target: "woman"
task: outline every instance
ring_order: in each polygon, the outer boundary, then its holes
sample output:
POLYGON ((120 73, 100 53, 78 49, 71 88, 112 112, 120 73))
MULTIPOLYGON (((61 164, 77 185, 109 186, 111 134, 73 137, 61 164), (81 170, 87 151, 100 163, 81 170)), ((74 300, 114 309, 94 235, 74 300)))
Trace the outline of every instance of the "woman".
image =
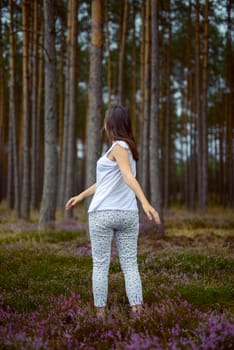
POLYGON ((93 263, 92 285, 93 289, 94 303, 98 317, 103 319, 105 315, 105 308, 107 299, 108 283, 108 275, 110 260, 112 238, 115 238, 118 250, 121 267, 124 274, 126 291, 133 313, 141 311, 143 301, 141 280, 138 269, 137 260, 137 246, 139 223, 138 210, 136 196, 139 200, 149 220, 154 219, 159 225, 160 221, 157 211, 150 204, 146 198, 136 178, 136 162, 138 159, 138 153, 135 141, 132 132, 131 122, 129 118, 128 113, 122 106, 117 106, 107 110, 104 122, 104 129, 112 145, 104 155, 97 161, 96 177, 96 183, 78 195, 70 198, 66 204, 66 210, 67 210, 90 195, 94 195, 88 210, 89 218, 89 229, 91 242, 93 263))

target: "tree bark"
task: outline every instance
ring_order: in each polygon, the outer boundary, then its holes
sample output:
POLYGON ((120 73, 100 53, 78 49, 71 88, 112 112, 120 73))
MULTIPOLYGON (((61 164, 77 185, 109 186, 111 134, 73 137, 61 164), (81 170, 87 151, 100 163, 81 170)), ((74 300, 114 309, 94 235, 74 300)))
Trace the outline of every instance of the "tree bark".
POLYGON ((208 163, 207 159, 208 155, 207 134, 207 112, 208 114, 207 105, 207 87, 208 53, 208 35, 209 17, 208 19, 209 11, 209 0, 206 0, 205 4, 204 25, 204 29, 203 60, 202 83, 202 99, 201 122, 201 129, 202 155, 201 153, 202 161, 202 175, 201 179, 202 191, 201 205, 200 210, 201 208, 202 213, 205 213, 207 209, 207 185, 208 167, 208 163))
POLYGON ((227 0, 227 22, 226 45, 226 92, 225 97, 227 128, 226 138, 227 150, 227 176, 228 182, 227 180, 228 201, 232 209, 234 209, 234 155, 233 142, 234 138, 233 127, 234 126, 233 119, 234 96, 233 79, 234 78, 233 73, 234 73, 233 66, 233 60, 232 37, 232 23, 231 18, 232 2, 231 0, 227 0))
POLYGON ((65 86, 64 107, 63 136, 61 156, 61 161, 59 177, 59 205, 62 213, 64 213, 64 207, 66 200, 65 196, 67 179, 67 173, 66 168, 67 170, 68 150, 68 135, 69 119, 70 107, 69 103, 70 97, 70 83, 69 79, 70 63, 71 36, 71 7, 72 3, 70 0, 68 4, 67 35, 67 52, 65 60, 65 86))
POLYGON ((144 48, 145 46, 144 70, 144 105, 143 134, 142 158, 142 177, 141 181, 143 190, 147 197, 149 194, 149 127, 150 105, 150 46, 151 48, 150 41, 151 38, 150 33, 150 0, 146 0, 145 4, 146 8, 145 13, 146 13, 145 20, 145 43, 144 48))
POLYGON ((23 78, 22 76, 23 84, 23 165, 22 188, 22 199, 21 208, 22 216, 25 220, 29 219, 30 209, 30 143, 29 134, 30 122, 29 99, 29 47, 28 16, 29 4, 28 0, 23 0, 22 5, 23 34, 23 78))
POLYGON ((87 129, 86 138, 87 142, 86 155, 86 185, 87 187, 94 183, 96 178, 96 163, 100 155, 100 135, 101 121, 102 99, 102 60, 103 38, 102 26, 103 18, 103 6, 101 0, 92 0, 92 23, 91 46, 90 61, 89 84, 89 97, 88 112, 87 129))
POLYGON ((0 7, 0 148, 2 151, 0 154, 0 203, 4 197, 5 198, 6 194, 7 174, 6 170, 7 158, 7 152, 3 151, 7 142, 7 132, 8 126, 6 114, 6 100, 7 102, 6 95, 6 79, 4 66, 3 53, 3 46, 2 23, 2 9, 3 5, 1 2, 0 7))
POLYGON ((140 180, 142 183, 143 175, 143 140, 144 112, 144 74, 145 60, 144 62, 145 56, 144 58, 145 50, 145 5, 146 4, 142 3, 141 8, 141 38, 140 59, 140 97, 141 95, 140 104, 140 113, 139 124, 140 128, 139 132, 138 141, 140 146, 139 149, 140 160, 137 165, 138 167, 138 171, 140 180))
POLYGON ((39 229, 45 229, 55 220, 56 204, 57 182, 57 140, 56 95, 56 63, 55 40, 55 5, 53 0, 44 0, 44 10, 45 32, 45 40, 44 44, 45 52, 45 152, 44 175, 43 198, 40 212, 39 229))
POLYGON ((31 208, 34 210, 38 208, 38 202, 37 200, 39 187, 38 189, 39 176, 38 178, 39 168, 38 159, 37 155, 39 150, 38 147, 38 142, 37 138, 38 134, 37 129, 38 125, 37 118, 38 120, 37 110, 38 100, 37 102, 38 94, 38 45, 38 16, 39 16, 38 12, 39 5, 38 0, 34 0, 33 5, 33 46, 32 69, 32 101, 31 99, 32 105, 32 123, 31 160, 31 208))
POLYGON ((150 194, 151 202, 158 212, 162 223, 163 223, 162 199, 161 196, 161 184, 160 167, 159 150, 160 146, 159 141, 159 129, 158 131, 159 123, 159 54, 158 31, 158 0, 151 0, 151 36, 152 40, 151 49, 151 98, 150 123, 150 139, 149 143, 150 157, 149 166, 150 164, 150 194))
POLYGON ((13 174, 13 150, 12 131, 12 121, 10 117, 8 120, 8 138, 7 149, 8 153, 7 164, 7 207, 11 209, 13 209, 14 205, 14 197, 13 174))
POLYGON ((134 5, 132 9, 133 13, 133 21, 132 42, 132 70, 131 68, 132 74, 131 95, 131 106, 130 108, 131 116, 133 131, 134 136, 136 137, 137 131, 137 103, 136 99, 137 87, 137 57, 136 36, 135 24, 136 14, 136 10, 134 5))
POLYGON ((169 206, 169 196, 170 170, 169 172, 170 166, 169 162, 170 156, 170 127, 171 105, 171 3, 170 5, 171 0, 168 0, 168 31, 167 54, 167 65, 166 72, 167 76, 166 83, 166 102, 165 125, 165 136, 164 151, 165 149, 164 156, 164 208, 168 208, 169 206))
POLYGON ((65 63, 66 61, 65 57, 66 47, 65 30, 66 29, 62 28, 61 41, 60 55, 59 74, 59 108, 58 112, 59 118, 58 124, 59 123, 58 139, 59 145, 59 162, 61 165, 62 157, 63 138, 64 118, 64 103, 65 97, 64 99, 65 93, 65 76, 64 71, 66 67, 65 63))
MULTIPOLYGON (((69 99, 69 107, 70 111, 69 114, 68 137, 68 144, 67 165, 66 172, 67 170, 66 179, 66 189, 65 196, 67 201, 74 193, 75 191, 74 184, 75 186, 76 162, 77 157, 76 152, 76 135, 77 137, 76 128, 76 101, 77 93, 76 95, 77 85, 77 41, 78 29, 77 20, 78 4, 78 0, 71 0, 71 47, 70 54, 69 77, 70 92, 69 99)), ((72 216, 72 211, 67 212, 67 216, 72 216)))
POLYGON ((38 83, 37 96, 37 119, 36 134, 37 132, 36 139, 37 140, 36 147, 37 150, 36 155, 36 162, 39 166, 39 170, 38 191, 37 197, 38 207, 41 202, 43 187, 44 155, 44 107, 43 109, 44 103, 44 87, 43 89, 44 83, 44 22, 42 10, 40 7, 40 27, 39 46, 38 69, 38 83))
POLYGON ((106 36, 107 56, 107 84, 108 102, 108 108, 110 108, 112 100, 112 63, 111 59, 110 40, 109 19, 109 1, 107 0, 105 0, 105 28, 106 28, 105 32, 106 36))
POLYGON ((20 218, 20 195, 19 172, 19 163, 17 141, 16 108, 15 89, 16 81, 15 83, 16 71, 15 63, 16 49, 15 41, 14 24, 14 1, 10 0, 10 72, 9 105, 9 112, 11 121, 10 126, 11 124, 11 140, 12 144, 11 147, 13 164, 14 199, 14 205, 16 217, 20 218))
MULTIPOLYGON (((188 89, 188 99, 189 105, 188 103, 189 126, 190 152, 189 163, 189 209, 194 210, 195 208, 195 196, 196 174, 196 166, 195 162, 196 160, 195 137, 195 125, 196 121, 194 117, 194 85, 193 62, 194 59, 193 54, 193 47, 192 42, 193 41, 189 40, 188 45, 188 77, 187 81, 188 89)), ((192 4, 191 0, 189 2, 188 17, 189 15, 189 37, 193 37, 192 16, 192 4)))
POLYGON ((202 161, 201 163, 202 157, 202 144, 201 125, 200 102, 200 22, 199 18, 200 14, 200 1, 196 0, 196 4, 195 9, 196 13, 195 34, 195 85, 196 105, 195 103, 196 111, 196 115, 197 143, 197 173, 198 179, 197 183, 198 187, 198 205, 201 210, 202 206, 202 161))
POLYGON ((123 84, 124 72, 125 52, 126 41, 128 26, 129 3, 129 0, 125 0, 124 5, 123 24, 121 40, 119 52, 119 59, 118 78, 118 101, 120 105, 123 105, 124 101, 123 100, 123 84))

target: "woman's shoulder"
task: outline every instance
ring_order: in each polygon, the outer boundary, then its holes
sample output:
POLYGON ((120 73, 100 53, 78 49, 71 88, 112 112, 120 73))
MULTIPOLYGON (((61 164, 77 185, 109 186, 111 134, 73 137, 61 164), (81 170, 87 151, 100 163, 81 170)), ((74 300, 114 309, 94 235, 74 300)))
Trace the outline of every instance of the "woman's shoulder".
POLYGON ((117 144, 123 148, 124 149, 128 151, 128 153, 130 161, 133 161, 134 160, 131 149, 127 142, 122 140, 117 140, 113 143, 112 148, 117 144))
POLYGON ((124 148, 125 149, 129 150, 130 149, 128 143, 125 141, 121 140, 118 140, 114 141, 114 142, 112 146, 113 147, 117 144, 124 148))

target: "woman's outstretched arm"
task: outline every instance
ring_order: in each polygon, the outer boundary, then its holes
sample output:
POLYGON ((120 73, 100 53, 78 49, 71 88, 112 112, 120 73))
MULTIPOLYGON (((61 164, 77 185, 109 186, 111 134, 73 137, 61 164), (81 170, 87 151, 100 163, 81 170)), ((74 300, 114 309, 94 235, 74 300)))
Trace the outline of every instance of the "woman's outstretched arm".
POLYGON ((73 206, 79 202, 83 200, 87 197, 88 197, 94 193, 96 189, 96 183, 95 183, 89 187, 85 190, 79 194, 75 196, 70 198, 67 202, 65 206, 65 209, 68 210, 73 206))
POLYGON ((125 182, 134 192, 141 203, 143 209, 149 220, 150 220, 154 219, 157 224, 160 224, 160 220, 159 216, 157 212, 151 205, 145 196, 141 187, 139 183, 136 179, 132 171, 128 155, 128 151, 119 145, 118 144, 113 147, 111 153, 118 164, 119 166, 125 182))

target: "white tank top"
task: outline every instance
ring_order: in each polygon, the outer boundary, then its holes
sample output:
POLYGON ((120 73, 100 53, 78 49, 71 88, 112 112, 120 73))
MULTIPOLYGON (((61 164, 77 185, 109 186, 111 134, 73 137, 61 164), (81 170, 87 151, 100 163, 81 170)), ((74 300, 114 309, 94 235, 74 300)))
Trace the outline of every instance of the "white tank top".
POLYGON ((130 149, 128 145, 125 141, 115 141, 106 153, 98 160, 96 170, 96 190, 93 197, 89 207, 88 212, 106 210, 129 210, 138 211, 137 203, 135 194, 130 187, 126 184, 124 180, 117 162, 109 159, 108 156, 109 153, 116 144, 118 144, 122 147, 128 150, 129 159, 130 163, 134 176, 136 176, 136 162, 133 157, 130 149))

